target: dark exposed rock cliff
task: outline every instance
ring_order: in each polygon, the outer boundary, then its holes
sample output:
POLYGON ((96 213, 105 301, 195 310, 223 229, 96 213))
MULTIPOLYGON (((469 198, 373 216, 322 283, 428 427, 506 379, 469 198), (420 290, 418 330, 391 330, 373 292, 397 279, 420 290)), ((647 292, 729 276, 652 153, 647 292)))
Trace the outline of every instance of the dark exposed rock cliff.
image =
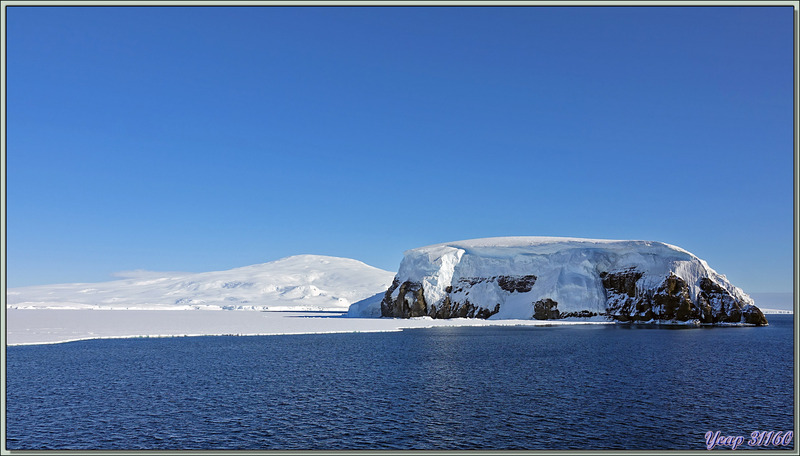
POLYGON ((499 311, 500 302, 490 306, 473 304, 467 297, 469 287, 485 282, 495 282, 501 289, 510 293, 519 292, 530 292, 536 281, 536 275, 513 276, 502 275, 487 278, 471 277, 458 279, 455 288, 449 285, 446 290, 446 295, 439 306, 429 305, 425 300, 423 285, 419 282, 408 281, 400 283, 396 278, 386 293, 381 305, 381 315, 385 317, 397 317, 404 318, 424 316, 430 316, 434 318, 488 318, 499 311))
POLYGON ((756 307, 739 301, 726 290, 707 278, 701 278, 699 285, 701 292, 692 300, 689 285, 682 279, 671 273, 655 290, 637 288, 637 283, 643 275, 632 267, 621 271, 600 274, 607 293, 607 315, 619 321, 647 321, 656 320, 685 322, 691 320, 698 320, 702 323, 747 323, 759 325, 766 325, 767 321, 762 312, 756 307))
POLYGON ((547 320, 563 318, 557 308, 558 303, 548 298, 534 302, 533 306, 534 310, 533 318, 539 320, 547 320))

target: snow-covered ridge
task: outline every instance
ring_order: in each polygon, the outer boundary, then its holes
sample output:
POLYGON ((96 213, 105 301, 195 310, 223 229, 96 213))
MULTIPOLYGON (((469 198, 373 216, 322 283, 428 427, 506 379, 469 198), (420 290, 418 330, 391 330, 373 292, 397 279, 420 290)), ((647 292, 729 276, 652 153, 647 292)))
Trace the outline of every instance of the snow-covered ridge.
POLYGON ((760 308, 760 310, 764 313, 762 314, 769 315, 773 314, 777 315, 779 314, 786 315, 790 315, 794 313, 793 310, 778 309, 760 308))
POLYGON ((7 289, 7 307, 22 309, 117 309, 140 310, 266 310, 274 311, 291 310, 329 310, 346 311, 351 304, 390 286, 393 274, 352 259, 313 255, 297 255, 267 263, 220 271, 200 273, 162 273, 143 271, 120 273, 125 279, 99 283, 43 285, 7 289))
MULTIPOLYGON (((707 323, 741 321, 762 324, 766 321, 749 296, 688 251, 662 242, 544 237, 503 237, 468 240, 432 245, 406 251, 395 280, 380 303, 382 316, 404 317, 426 315, 436 318, 475 317, 498 319, 547 319, 601 315, 624 321, 674 320, 681 321, 697 319, 707 323)), ((375 314, 376 308, 359 303, 359 312, 375 314)))

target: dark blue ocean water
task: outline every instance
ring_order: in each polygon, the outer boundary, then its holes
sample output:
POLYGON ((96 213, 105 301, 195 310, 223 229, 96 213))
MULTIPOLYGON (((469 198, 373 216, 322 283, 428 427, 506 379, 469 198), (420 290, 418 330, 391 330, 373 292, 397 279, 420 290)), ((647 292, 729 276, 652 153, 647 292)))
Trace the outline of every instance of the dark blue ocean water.
POLYGON ((793 430, 793 316, 771 315, 769 327, 676 329, 611 326, 439 328, 409 330, 393 333, 99 340, 50 345, 7 348, 7 444, 9 449, 703 449, 707 430, 748 437, 753 430, 793 430))

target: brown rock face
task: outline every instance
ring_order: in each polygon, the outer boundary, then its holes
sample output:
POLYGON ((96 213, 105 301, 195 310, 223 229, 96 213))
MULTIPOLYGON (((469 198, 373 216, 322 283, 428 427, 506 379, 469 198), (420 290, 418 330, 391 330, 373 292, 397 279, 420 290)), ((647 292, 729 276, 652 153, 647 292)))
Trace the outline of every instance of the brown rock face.
POLYGON ((537 279, 536 275, 512 276, 503 275, 491 279, 496 280, 501 289, 510 292, 530 292, 537 279))
POLYGON ((643 274, 634 268, 629 268, 622 271, 612 273, 602 272, 599 274, 606 289, 613 291, 618 294, 626 295, 630 297, 635 297, 636 293, 636 282, 641 278, 643 274))
MULTIPOLYGON (((461 277, 457 282, 455 292, 462 291, 470 286, 485 282, 496 282, 502 290, 510 292, 530 292, 538 277, 534 275, 513 276, 505 275, 500 276, 486 277, 461 277)), ((453 292, 453 286, 445 288, 447 293, 453 292)))
POLYGON ((587 310, 581 310, 583 311, 573 312, 560 313, 560 318, 564 318, 579 317, 583 318, 592 317, 599 315, 598 313, 587 310))
POLYGON ((754 306, 747 306, 743 309, 744 319, 746 323, 752 324, 760 326, 764 325, 768 325, 768 321, 764 315, 761 310, 754 306))
POLYGON ((606 310, 608 314, 621 321, 627 321, 631 320, 631 315, 636 315, 641 300, 637 299, 636 288, 636 284, 643 274, 633 268, 629 268, 621 271, 609 272, 602 272, 599 274, 607 294, 606 310))
POLYGON ((710 322, 739 322, 744 320, 744 322, 759 325, 763 325, 768 324, 767 320, 761 311, 757 307, 749 305, 743 305, 739 302, 724 289, 707 278, 702 278, 699 284, 701 291, 698 297, 701 306, 719 310, 710 316, 710 322))
POLYGON ((471 303, 467 297, 469 287, 484 282, 495 281, 501 289, 510 293, 519 292, 530 292, 538 277, 534 275, 513 276, 505 275, 486 278, 478 277, 460 278, 454 286, 448 286, 445 290, 446 295, 440 306, 430 305, 425 301, 422 283, 408 281, 400 283, 396 278, 385 294, 381 304, 381 315, 385 317, 406 318, 426 315, 435 318, 480 318, 485 319, 499 312, 500 304, 488 305, 471 303), (454 294, 459 293, 467 290, 465 296, 453 297, 454 294), (396 289, 398 294, 396 299, 391 298, 396 289))
POLYGON ((468 300, 452 303, 450 296, 446 296, 441 307, 431 306, 429 314, 432 318, 478 318, 485 319, 498 312, 501 304, 497 303, 493 309, 476 306, 468 300))
POLYGON ((760 325, 768 324, 767 320, 757 307, 742 303, 726 290, 708 278, 701 278, 699 285, 700 291, 695 300, 691 299, 689 286, 684 280, 671 273, 655 290, 645 290, 637 294, 636 283, 643 275, 631 268, 627 270, 601 274, 602 281, 607 293, 607 306, 608 314, 619 321, 648 321, 652 320, 679 321, 698 320, 703 323, 737 323, 742 322, 760 325))
POLYGON ((672 274, 671 273, 656 290, 652 297, 652 306, 649 299, 643 299, 638 310, 651 310, 656 319, 663 320, 668 320, 687 321, 691 319, 699 318, 699 313, 697 308, 692 301, 690 297, 689 287, 684 280, 672 274))
POLYGON ((381 315, 385 317, 394 317, 407 318, 427 315, 427 304, 425 301, 422 284, 418 282, 414 282, 406 281, 401 284, 396 278, 390 287, 387 291, 381 303, 381 315), (396 300, 391 300, 391 295, 399 286, 399 294, 396 300))
POLYGON ((560 313, 557 308, 558 303, 552 299, 547 298, 537 301, 533 303, 534 311, 533 318, 539 320, 548 320, 561 318, 560 313))

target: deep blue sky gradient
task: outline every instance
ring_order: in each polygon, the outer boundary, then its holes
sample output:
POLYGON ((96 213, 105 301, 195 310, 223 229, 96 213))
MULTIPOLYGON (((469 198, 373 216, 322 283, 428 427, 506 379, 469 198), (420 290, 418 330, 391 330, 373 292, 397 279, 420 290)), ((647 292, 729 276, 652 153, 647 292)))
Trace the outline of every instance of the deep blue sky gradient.
POLYGON ((305 253, 350 257, 394 272, 406 249, 446 241, 503 235, 541 235, 665 241, 692 251, 747 292, 792 290, 793 24, 792 7, 11 7, 7 8, 7 169, 8 285, 105 281, 116 271, 137 269, 195 271, 223 270, 305 253))

